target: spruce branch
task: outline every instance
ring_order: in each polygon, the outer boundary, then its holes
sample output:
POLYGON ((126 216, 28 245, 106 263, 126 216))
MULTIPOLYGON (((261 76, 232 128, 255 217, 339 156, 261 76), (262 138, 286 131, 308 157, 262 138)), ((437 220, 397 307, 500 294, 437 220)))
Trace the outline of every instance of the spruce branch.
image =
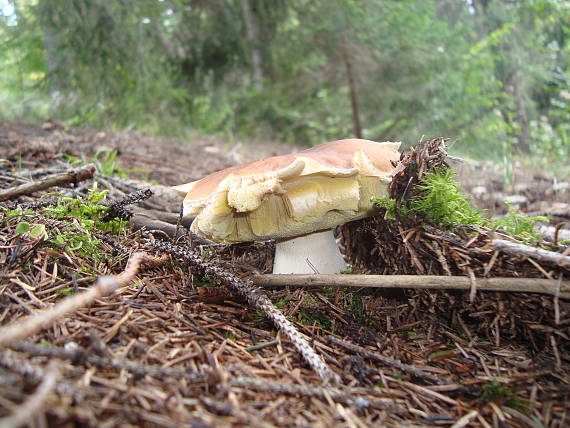
POLYGON ((333 372, 323 359, 296 328, 279 310, 270 300, 262 289, 256 287, 250 279, 241 279, 219 266, 205 261, 191 249, 163 241, 147 240, 146 244, 155 249, 168 253, 175 258, 183 261, 203 273, 215 277, 247 299, 248 303, 255 309, 264 311, 270 320, 286 334, 299 352, 323 381, 326 384, 340 384, 340 378, 333 372))

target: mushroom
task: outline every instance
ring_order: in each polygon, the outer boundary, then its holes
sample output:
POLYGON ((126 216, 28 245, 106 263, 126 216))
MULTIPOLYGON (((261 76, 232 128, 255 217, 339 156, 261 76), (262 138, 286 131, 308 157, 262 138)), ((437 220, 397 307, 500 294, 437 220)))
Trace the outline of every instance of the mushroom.
POLYGON ((192 232, 215 242, 230 243, 276 239, 276 249, 273 273, 338 273, 346 267, 334 237, 333 228, 346 222, 371 215, 374 211, 374 205, 370 198, 385 196, 394 166, 399 157, 399 143, 386 142, 382 143, 359 139, 347 139, 327 143, 293 154, 273 157, 228 168, 205 177, 197 181, 173 187, 186 195, 183 204, 183 215, 196 215, 191 227, 192 232))

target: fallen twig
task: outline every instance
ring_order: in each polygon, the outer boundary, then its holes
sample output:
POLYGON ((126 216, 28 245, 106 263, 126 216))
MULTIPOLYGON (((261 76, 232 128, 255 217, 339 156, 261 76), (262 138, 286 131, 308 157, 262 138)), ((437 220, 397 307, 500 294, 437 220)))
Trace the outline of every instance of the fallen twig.
POLYGON ((155 218, 151 218, 135 213, 129 220, 130 226, 135 230, 139 230, 143 228, 150 231, 157 230, 162 232, 168 236, 174 239, 176 232, 176 226, 170 223, 165 222, 155 218))
POLYGON ((96 169, 94 165, 90 164, 80 168, 71 170, 68 172, 51 175, 40 180, 33 182, 20 185, 15 187, 0 191, 0 201, 8 200, 20 196, 47 189, 55 186, 59 186, 71 183, 77 183, 89 179, 93 177, 96 169))
POLYGON ((434 375, 427 373, 424 371, 415 367, 401 362, 397 360, 380 355, 357 345, 346 342, 333 336, 327 336, 326 340, 331 344, 335 344, 362 356, 362 357, 380 362, 388 366, 394 367, 413 376, 425 379, 438 384, 446 384, 446 381, 434 375))
POLYGON ((42 330, 67 314, 75 311, 80 308, 91 305, 96 300, 111 294, 118 288, 129 282, 138 273, 141 263, 153 264, 157 264, 165 262, 166 258, 156 258, 145 253, 139 252, 132 256, 123 272, 114 276, 105 276, 99 277, 95 285, 87 291, 68 298, 50 308, 30 316, 23 320, 7 326, 0 328, 0 347, 4 347, 15 341, 21 340, 42 330))
POLYGON ((246 298, 249 303, 253 308, 264 311, 270 320, 285 333, 299 352, 320 377, 325 384, 340 384, 340 379, 336 373, 332 371, 323 359, 297 329, 268 298, 262 289, 256 287, 252 281, 247 279, 241 279, 232 273, 214 264, 204 260, 190 249, 166 242, 148 240, 148 245, 156 249, 169 253, 174 257, 185 262, 204 273, 217 278, 246 298))
POLYGON ((477 410, 472 410, 472 411, 466 414, 455 422, 451 427, 452 428, 463 428, 469 424, 474 418, 476 418, 479 413, 477 410))
POLYGON ((570 256, 566 256, 556 252, 548 251, 543 249, 520 244, 504 240, 496 239, 492 242, 494 250, 499 250, 511 255, 529 257, 546 262, 548 262, 560 266, 570 268, 570 256))
POLYGON ((179 220, 181 225, 186 228, 190 228, 195 216, 183 216, 180 220, 180 214, 171 212, 156 210, 157 209, 152 210, 140 208, 134 208, 134 215, 144 217, 155 220, 159 220, 173 225, 177 224, 179 220))
POLYGON ((22 426, 28 422, 41 411, 55 386, 59 375, 56 364, 52 362, 48 367, 41 383, 33 394, 21 405, 16 409, 12 415, 0 419, 0 427, 7 428, 16 428, 22 426))
POLYGON ((124 220, 128 220, 132 217, 133 213, 127 209, 127 206, 143 201, 151 197, 153 193, 149 188, 132 192, 120 198, 105 203, 109 208, 104 219, 106 221, 116 218, 120 218, 124 220))
POLYGON ((9 346, 13 350, 19 352, 27 353, 34 356, 40 356, 52 358, 57 358, 72 361, 76 364, 83 362, 102 368, 114 368, 122 370, 126 370, 139 375, 147 375, 160 377, 165 376, 171 376, 179 378, 183 378, 193 382, 203 382, 205 379, 205 375, 184 369, 158 366, 159 365, 146 365, 123 359, 118 359, 103 357, 89 353, 83 349, 67 349, 59 347, 48 347, 25 342, 18 342, 9 346))
MULTIPOLYGON (((253 276, 252 281, 257 285, 271 288, 284 287, 347 287, 380 288, 445 289, 452 289, 471 290, 472 282, 469 277, 455 276, 403 275, 330 275, 320 274, 312 275, 282 274, 276 275, 266 274, 253 276)), ((558 288, 560 292, 559 297, 563 299, 570 299, 570 281, 565 281, 559 284, 557 280, 553 280, 537 278, 521 278, 498 277, 494 278, 477 278, 477 291, 484 291, 523 292, 556 295, 558 288)))
POLYGON ((345 388, 341 389, 331 388, 324 388, 311 385, 298 385, 279 382, 271 382, 255 378, 238 377, 230 380, 229 383, 232 386, 261 391, 292 395, 301 395, 310 397, 329 398, 337 402, 339 402, 357 407, 365 408, 369 407, 383 409, 401 413, 407 411, 404 407, 395 403, 393 399, 388 399, 364 397, 356 393, 366 391, 360 391, 356 388, 345 388))
MULTIPOLYGON (((147 217, 136 212, 129 220, 129 225, 135 230, 144 229, 148 231, 159 231, 171 238, 175 238, 177 234, 177 226, 159 219, 147 217)), ((210 241, 195 234, 189 231, 185 232, 190 234, 193 244, 213 246, 219 246, 224 245, 210 241)))

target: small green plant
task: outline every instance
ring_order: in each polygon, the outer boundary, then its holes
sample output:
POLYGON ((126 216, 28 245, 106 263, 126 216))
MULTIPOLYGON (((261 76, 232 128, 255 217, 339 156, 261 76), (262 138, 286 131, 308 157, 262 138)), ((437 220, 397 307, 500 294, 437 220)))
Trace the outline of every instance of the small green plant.
POLYGON ((214 252, 209 248, 207 248, 203 250, 201 256, 203 260, 207 260, 211 259, 214 255, 214 252))
POLYGON ((324 296, 330 299, 335 297, 337 293, 337 289, 333 287, 323 287, 320 291, 324 296))
POLYGON ((118 168, 118 163, 116 159, 118 154, 117 150, 98 150, 91 159, 87 160, 79 158, 69 154, 64 154, 65 157, 72 166, 79 166, 94 163, 96 166, 98 173, 104 176, 111 176, 116 175, 120 177, 128 177, 125 172, 118 168))
POLYGON ((290 298, 286 297, 278 301, 275 305, 277 308, 281 308, 283 307, 288 303, 289 299, 290 298))
POLYGON ((70 296, 74 294, 74 291, 73 287, 67 287, 65 288, 59 289, 55 291, 55 295, 58 297, 70 296))
POLYGON ((353 317, 363 323, 367 322, 367 319, 361 294, 354 292, 350 293, 350 305, 353 317))
POLYGON ((47 233, 45 225, 40 223, 31 225, 27 221, 22 221, 16 226, 15 230, 16 234, 20 234, 22 235, 27 234, 30 238, 37 239, 39 238, 46 239, 48 238, 48 233, 47 233))
POLYGON ((260 327, 267 328, 272 328, 273 326, 272 322, 270 320, 265 311, 261 310, 256 310, 255 313, 254 322, 260 326, 260 327))
POLYGON ((529 244, 536 244, 542 236, 535 229, 535 224, 538 222, 548 222, 548 218, 543 216, 528 217, 523 215, 516 211, 512 204, 507 204, 509 207, 509 213, 503 217, 498 219, 494 219, 492 223, 492 228, 504 230, 513 236, 529 244))
POLYGON ((321 328, 330 331, 333 325, 331 319, 324 313, 320 311, 316 311, 308 308, 304 308, 299 310, 297 317, 298 321, 302 324, 307 325, 313 325, 321 328))
POLYGON ((111 176, 116 174, 123 177, 127 175, 118 168, 118 164, 116 158, 118 152, 115 150, 110 151, 106 150, 100 150, 93 156, 100 174, 106 176, 111 176))
POLYGON ((224 337, 228 338, 228 339, 232 340, 236 338, 236 335, 232 332, 228 331, 224 331, 223 333, 224 337))
POLYGON ((74 230, 70 231, 57 231, 55 237, 49 240, 49 242, 57 247, 60 247, 72 253, 76 253, 89 258, 95 261, 99 261, 101 257, 99 246, 100 241, 92 236, 84 233, 78 230, 74 230))
POLYGON ((31 210, 26 210, 22 211, 22 210, 18 208, 14 209, 9 209, 4 207, 0 207, 0 212, 3 214, 2 219, 2 226, 5 226, 7 221, 8 221, 15 218, 28 216, 33 215, 33 211, 31 210))
POLYGON ((22 221, 16 226, 15 231, 16 234, 22 234, 27 233, 30 229, 30 225, 28 222, 22 221))
POLYGON ((102 221, 109 208, 100 203, 105 199, 107 191, 98 191, 95 183, 87 198, 63 198, 57 206, 44 208, 43 213, 47 218, 64 218, 73 217, 77 221, 62 229, 55 229, 49 232, 50 242, 57 246, 63 247, 70 251, 99 260, 100 252, 98 245, 100 241, 92 235, 92 231, 105 231, 115 235, 123 234, 126 229, 127 222, 120 219, 115 219, 108 221, 102 221))
POLYGON ((109 208, 101 203, 105 200, 108 190, 98 191, 96 183, 90 191, 87 198, 72 198, 66 197, 61 199, 61 203, 54 207, 48 207, 44 208, 44 212, 49 217, 55 218, 74 217, 79 220, 81 227, 87 230, 91 230, 96 229, 102 231, 106 231, 116 235, 120 234, 126 230, 127 222, 120 219, 116 219, 109 221, 102 221, 109 208))
POLYGON ((483 390, 480 396, 483 401, 497 403, 514 409, 519 411, 526 412, 530 410, 529 406, 513 391, 498 381, 492 381, 484 385, 483 390))

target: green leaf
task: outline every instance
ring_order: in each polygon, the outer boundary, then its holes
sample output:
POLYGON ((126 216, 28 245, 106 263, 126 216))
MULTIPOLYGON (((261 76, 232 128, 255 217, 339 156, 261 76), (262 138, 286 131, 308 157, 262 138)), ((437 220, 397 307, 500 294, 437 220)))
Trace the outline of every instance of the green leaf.
POLYGON ((30 229, 30 224, 26 222, 20 222, 16 227, 15 232, 18 234, 23 234, 29 231, 30 229))
POLYGON ((41 238, 46 239, 48 238, 48 234, 46 230, 46 228, 44 224, 34 224, 31 229, 29 235, 33 238, 41 238))

